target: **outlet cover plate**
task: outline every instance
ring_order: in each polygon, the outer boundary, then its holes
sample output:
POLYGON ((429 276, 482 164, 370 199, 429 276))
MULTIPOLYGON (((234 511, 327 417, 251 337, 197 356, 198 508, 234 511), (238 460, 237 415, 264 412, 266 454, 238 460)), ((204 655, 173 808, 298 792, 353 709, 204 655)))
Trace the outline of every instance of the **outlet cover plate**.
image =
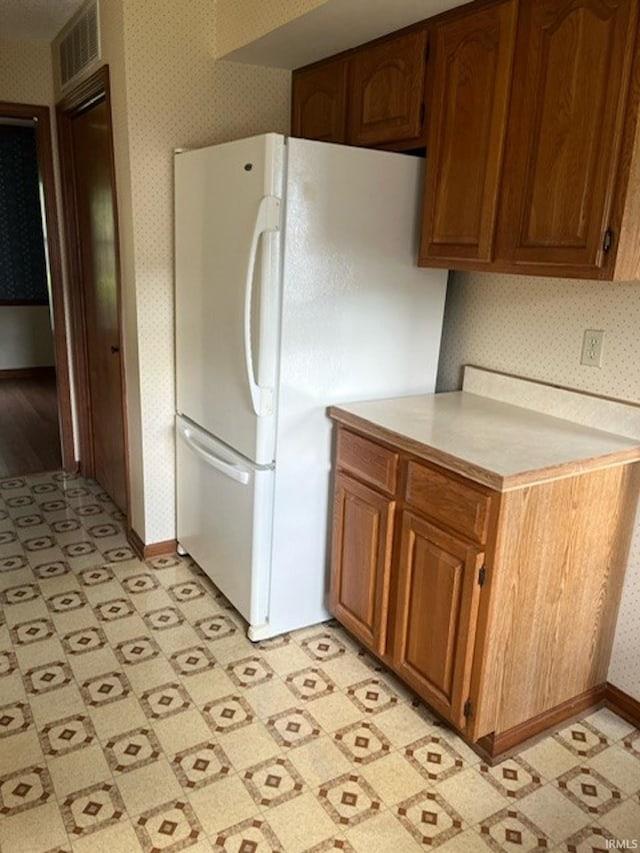
POLYGON ((604 339, 604 330, 585 330, 583 340, 581 359, 581 364, 586 366, 602 368, 603 345, 604 339))

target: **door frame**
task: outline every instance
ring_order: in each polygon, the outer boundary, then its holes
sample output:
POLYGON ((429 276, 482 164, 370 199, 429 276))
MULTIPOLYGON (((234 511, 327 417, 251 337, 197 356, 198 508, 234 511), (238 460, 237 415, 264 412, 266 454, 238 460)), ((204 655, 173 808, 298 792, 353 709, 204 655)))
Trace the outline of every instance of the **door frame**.
MULTIPOLYGON (((100 100, 104 100, 109 123, 109 140, 115 243, 116 300, 118 321, 118 345, 120 349, 120 380, 122 401, 125 481, 127 498, 127 523, 131 504, 126 396, 126 377, 124 364, 122 303, 121 294, 121 270, 117 198, 115 178, 115 166, 109 68, 105 65, 67 94, 56 105, 56 109, 61 170, 62 199, 65 222, 65 241, 67 268, 70 282, 81 282, 81 249, 75 191, 75 179, 76 173, 72 140, 72 123, 74 118, 100 100)), ((69 286, 69 303, 73 332, 77 427, 80 474, 89 477, 95 477, 95 453, 91 422, 91 408, 85 296, 83 288, 69 286)))
POLYGON ((49 106, 5 102, 0 102, 0 116, 7 118, 34 119, 38 167, 42 190, 43 237, 45 241, 50 288, 50 307, 54 345, 60 444, 63 469, 69 473, 75 472, 78 467, 75 451, 71 394, 70 366, 67 347, 66 318, 66 300, 63 280, 61 248, 53 154, 52 126, 49 106))

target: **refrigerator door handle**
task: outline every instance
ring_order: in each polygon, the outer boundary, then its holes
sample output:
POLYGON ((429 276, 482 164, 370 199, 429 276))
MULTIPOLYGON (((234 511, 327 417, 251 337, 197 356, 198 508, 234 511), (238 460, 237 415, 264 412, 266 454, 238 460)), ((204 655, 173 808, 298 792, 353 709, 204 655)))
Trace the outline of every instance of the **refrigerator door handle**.
POLYGON ((250 480, 250 473, 239 466, 224 461, 219 458, 207 450, 204 445, 199 442, 190 428, 181 423, 179 427, 180 434, 185 443, 205 462, 225 475, 243 485, 247 485, 250 480))
POLYGON ((264 196, 260 202, 252 236, 249 255, 245 287, 244 320, 244 335, 245 363, 249 388, 253 409, 257 416, 265 416, 273 414, 273 387, 258 386, 255 377, 251 341, 251 315, 253 280, 256 262, 259 239, 263 233, 280 231, 280 199, 274 196, 264 196))

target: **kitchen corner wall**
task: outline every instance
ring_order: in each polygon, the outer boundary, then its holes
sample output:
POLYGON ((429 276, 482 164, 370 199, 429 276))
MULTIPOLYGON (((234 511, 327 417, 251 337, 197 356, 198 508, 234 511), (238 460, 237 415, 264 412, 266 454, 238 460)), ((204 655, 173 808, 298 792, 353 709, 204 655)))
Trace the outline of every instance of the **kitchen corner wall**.
MULTIPOLYGON (((640 403, 640 283, 609 283, 474 273, 451 273, 449 284, 438 379, 438 391, 460 389, 463 364, 473 364, 593 393, 640 403), (605 333, 602 369, 579 365, 584 329, 604 329, 605 333)), ((609 682, 640 701, 640 517, 639 513, 629 559, 609 676, 609 682)))
POLYGON ((215 61, 215 0, 193 0, 181 5, 172 0, 107 0, 100 5, 104 60, 110 65, 121 255, 131 492, 130 520, 133 528, 146 544, 175 539, 175 450, 173 428, 175 398, 173 286, 173 150, 177 147, 196 147, 267 131, 287 132, 289 123, 290 72, 215 61))

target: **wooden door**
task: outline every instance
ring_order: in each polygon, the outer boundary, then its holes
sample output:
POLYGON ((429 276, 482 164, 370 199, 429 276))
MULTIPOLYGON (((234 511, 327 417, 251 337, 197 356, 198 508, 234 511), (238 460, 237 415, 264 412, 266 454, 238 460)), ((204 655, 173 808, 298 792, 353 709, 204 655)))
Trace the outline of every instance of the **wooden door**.
POLYGON ((336 60, 322 65, 294 72, 292 79, 292 135, 299 137, 337 143, 345 143, 346 128, 348 64, 347 60, 336 60))
POLYGON ((603 261, 622 132, 639 4, 623 0, 533 0, 521 4, 504 170, 504 187, 499 222, 498 256, 521 266, 524 273, 537 265, 550 274, 582 275, 595 274, 603 261))
POLYGON ((402 520, 393 659, 393 667, 432 707, 462 730, 466 724, 464 706, 468 698, 480 591, 479 574, 483 556, 477 548, 447 534, 410 512, 403 512, 402 520))
POLYGON ((355 51, 351 59, 351 75, 347 141, 354 145, 373 146, 419 139, 422 133, 424 117, 424 88, 427 34, 426 29, 420 29, 392 37, 355 51))
POLYGON ((444 265, 457 260, 492 261, 494 238, 515 37, 517 10, 516 0, 507 1, 447 18, 432 30, 430 60, 429 129, 428 134, 423 226, 420 254, 420 264, 440 261, 444 265))
POLYGON ((123 399, 116 220, 110 114, 104 97, 100 97, 74 112, 67 118, 68 156, 65 166, 72 168, 72 200, 77 239, 77 282, 80 312, 79 325, 84 338, 86 381, 84 404, 86 445, 81 460, 81 470, 89 476, 93 476, 123 511, 127 509, 126 464, 123 399))
POLYGON ((335 488, 332 553, 331 609, 338 619, 367 646, 380 655, 385 655, 387 643, 387 624, 390 570, 395 502, 342 473, 337 473, 335 488))

